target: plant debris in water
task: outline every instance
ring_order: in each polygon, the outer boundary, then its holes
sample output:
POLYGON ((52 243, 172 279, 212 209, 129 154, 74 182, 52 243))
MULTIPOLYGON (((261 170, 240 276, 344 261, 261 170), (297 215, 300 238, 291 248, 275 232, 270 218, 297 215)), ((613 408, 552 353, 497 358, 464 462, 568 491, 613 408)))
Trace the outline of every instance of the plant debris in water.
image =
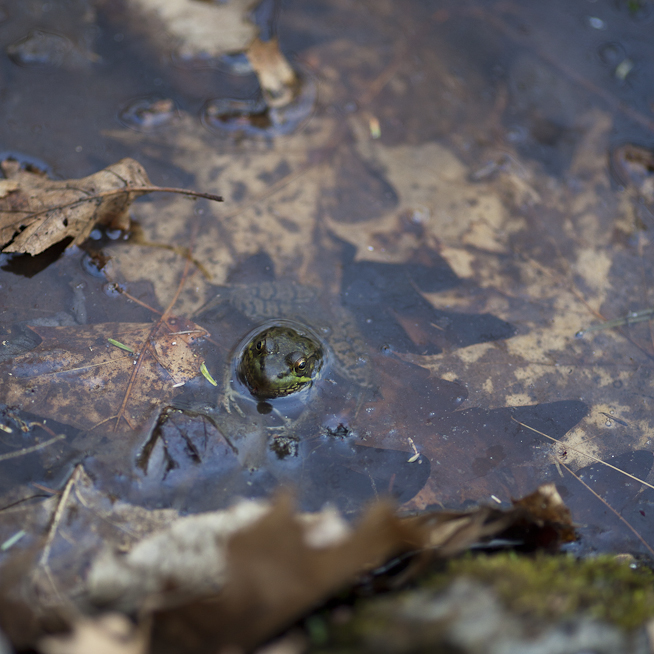
POLYGON ((36 255, 68 237, 72 239, 70 245, 79 245, 86 240, 96 224, 128 232, 130 226, 129 207, 137 197, 155 191, 173 192, 196 197, 203 197, 218 201, 223 200, 219 196, 178 189, 166 189, 152 185, 143 167, 135 160, 126 158, 99 172, 79 180, 50 180, 45 173, 30 167, 23 169, 18 161, 7 159, 0 164, 4 177, 0 182, 0 246, 3 252, 21 252, 36 255))
MULTIPOLYGON (((68 75, 80 37, 43 18, 42 27, 67 39, 20 39, 37 27, 31 3, 15 3, 2 25, 11 58, 2 110, 6 147, 28 149, 73 179, 132 152, 160 175, 227 190, 233 204, 225 214, 201 202, 190 221, 187 201, 140 202, 132 208, 145 238, 101 243, 112 259, 91 279, 74 249, 28 285, 2 267, 2 358, 27 363, 20 346, 42 329, 147 323, 153 317, 125 295, 109 299, 102 284, 115 281, 152 306, 168 306, 186 257, 180 255, 192 225, 203 233, 193 250, 214 285, 231 284, 230 275, 252 257, 270 256, 268 269, 299 284, 316 285, 353 312, 375 365, 378 394, 362 407, 357 425, 333 411, 318 439, 297 442, 312 455, 295 457, 294 481, 313 481, 317 505, 352 498, 351 487, 328 485, 343 468, 371 494, 400 487, 404 510, 470 506, 489 496, 500 507, 546 480, 556 483, 592 547, 626 551, 651 545, 651 453, 652 340, 649 328, 652 203, 651 112, 641 86, 651 81, 652 43, 636 31, 652 3, 600 2, 572 11, 563 0, 528 7, 509 2, 296 4, 279 18, 282 44, 320 84, 320 102, 308 84, 265 83, 266 72, 243 54, 256 36, 247 1, 146 0, 96 4, 99 23, 86 0, 73 0, 89 29, 89 47, 102 53, 102 67, 87 56, 88 75, 68 75), (128 129, 115 123, 128 98, 153 98, 153 105, 135 103, 128 129), (628 319, 575 340, 573 333, 605 317, 628 319), (221 106, 223 98, 249 99, 269 95, 261 112, 242 105, 221 106), (87 101, 77 121, 70 120, 71 97, 87 101), (296 98, 284 107, 272 107, 275 96, 296 98), (231 57, 228 76, 214 69, 231 57), (168 251, 143 246, 164 240, 168 251), (57 126, 44 138, 39 125, 57 126)), ((80 353, 80 343, 45 356, 33 387, 24 377, 18 406, 2 407, 3 519, 0 523, 4 589, 0 613, 15 646, 54 650, 29 625, 55 632, 71 622, 80 648, 96 652, 99 641, 145 649, 153 618, 158 650, 167 639, 166 624, 178 624, 182 649, 238 642, 250 648, 309 610, 295 601, 320 602, 335 590, 302 585, 324 580, 330 562, 330 584, 347 576, 346 544, 359 537, 375 566, 381 546, 399 553, 381 568, 388 573, 436 551, 441 558, 493 537, 493 545, 551 549, 567 530, 520 507, 522 529, 500 509, 428 515, 427 522, 383 518, 379 533, 319 519, 326 541, 307 536, 298 514, 280 504, 245 503, 253 511, 229 535, 202 522, 231 522, 230 512, 179 519, 183 501, 194 492, 215 503, 218 485, 199 488, 198 476, 213 473, 212 453, 229 469, 236 457, 216 428, 167 402, 175 389, 155 347, 162 332, 153 329, 132 343, 120 333, 104 332, 100 346, 132 363, 134 375, 123 368, 122 401, 101 416, 119 416, 120 430, 84 432, 49 415, 48 395, 66 375, 90 382, 91 372, 55 367, 80 353), (157 428, 129 437, 132 392, 157 428), (146 357, 168 386, 137 392, 146 357), (420 538, 414 555, 387 535, 415 529, 420 538), (147 467, 132 468, 145 432, 154 435, 147 467), (165 474, 150 477, 154 509, 138 508, 146 470, 165 474), (116 462, 131 455, 108 484, 98 460, 116 462), (103 610, 143 616, 136 626, 103 610), (177 554, 200 551, 200 563, 187 565, 177 554), (31 592, 18 597, 10 595, 22 579, 31 592), (53 625, 54 615, 65 604, 68 618, 53 625), (158 533, 163 559, 149 548, 158 533), (179 503, 163 498, 169 482, 179 503), (9 487, 16 470, 23 485, 9 487)), ((521 632, 525 639, 511 651, 528 651, 530 619, 517 625, 482 581, 469 579, 406 601, 411 634, 428 612, 440 610, 450 652, 489 650, 492 637, 521 632), (470 636, 469 647, 451 638, 454 630, 470 636)), ((619 645, 607 625, 563 621, 555 635, 569 651, 642 651, 619 645)), ((184 287, 174 315, 191 316, 204 301, 208 282, 198 275, 184 287)), ((312 645, 327 643, 329 622, 317 613, 305 621, 312 645)), ((77 410, 92 413, 107 398, 100 375, 77 410)), ((236 328, 219 320, 208 328, 228 353, 236 328)), ((375 653, 394 644, 375 620, 367 644, 375 653)), ((217 391, 196 369, 192 370, 210 405, 217 391)), ((220 386, 225 378, 204 352, 200 356, 220 386)), ((128 185, 107 191, 130 198, 144 188, 128 185)), ((413 649, 434 649, 433 623, 423 619, 432 635, 413 649)), ((47 3, 48 17, 67 7, 68 3, 47 3)), ((364 566, 364 577, 379 583, 383 575, 364 566)), ((17 243, 28 224, 8 237, 17 243)), ((533 507, 548 505, 541 493, 533 507)))
MULTIPOLYGON (((394 557, 409 554, 417 562, 435 557, 445 559, 466 551, 470 546, 509 536, 529 546, 551 548, 574 537, 569 514, 553 486, 545 486, 507 510, 485 507, 463 512, 428 513, 414 517, 399 517, 388 503, 378 501, 365 512, 355 526, 350 525, 331 507, 315 514, 298 514, 289 495, 279 495, 271 502, 243 500, 227 510, 179 518, 173 510, 149 511, 109 498, 95 488, 89 476, 78 466, 60 496, 49 499, 46 513, 40 519, 42 534, 31 533, 29 540, 37 546, 31 557, 20 554, 5 560, 3 570, 5 602, 0 605, 0 626, 18 647, 35 646, 52 652, 53 640, 38 641, 48 631, 60 631, 67 625, 82 631, 91 625, 87 616, 102 611, 107 622, 115 612, 140 616, 135 636, 151 629, 153 652, 202 653, 230 646, 249 650, 268 639, 335 594, 352 586, 394 557), (8 565, 33 567, 33 573, 8 576, 8 565), (12 620, 18 610, 31 626, 12 620)), ((58 637, 62 647, 69 636, 58 637)))
POLYGON ((154 324, 122 323, 104 323, 92 325, 59 327, 38 326, 29 328, 43 340, 38 346, 27 353, 0 363, 0 373, 3 379, 3 399, 8 404, 37 406, 41 414, 89 431, 111 420, 115 420, 115 428, 143 424, 161 404, 178 392, 177 388, 202 373, 201 362, 195 351, 195 344, 209 333, 191 321, 174 316, 170 316, 154 324))

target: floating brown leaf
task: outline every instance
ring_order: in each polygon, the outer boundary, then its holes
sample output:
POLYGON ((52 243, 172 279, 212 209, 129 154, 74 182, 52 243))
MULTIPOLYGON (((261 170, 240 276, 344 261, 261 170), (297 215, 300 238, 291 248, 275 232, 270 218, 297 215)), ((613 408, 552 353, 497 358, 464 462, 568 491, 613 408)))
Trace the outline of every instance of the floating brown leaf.
POLYGON ((73 239, 71 244, 81 244, 89 235, 96 224, 105 225, 112 228, 127 230, 130 224, 128 212, 130 205, 137 197, 157 190, 205 197, 215 200, 221 200, 218 196, 199 194, 181 189, 160 188, 152 185, 143 167, 134 159, 126 158, 90 176, 77 180, 50 180, 44 172, 23 169, 18 161, 5 160, 0 165, 6 179, 0 181, 0 247, 5 246, 3 252, 21 252, 35 255, 68 237, 73 239))
POLYGON ((256 37, 247 50, 247 57, 258 78, 265 95, 266 101, 269 107, 283 107, 290 103, 295 94, 298 81, 294 71, 280 50, 278 42, 276 38, 264 42, 256 37))
POLYGON ((43 340, 36 348, 1 365, 0 375, 5 381, 2 386, 2 401, 83 429, 89 429, 115 418, 117 426, 123 419, 131 429, 142 425, 154 411, 176 393, 176 388, 200 374, 201 359, 196 356, 193 345, 208 333, 193 322, 177 317, 169 317, 155 324, 127 323, 107 323, 76 327, 31 327, 43 340))

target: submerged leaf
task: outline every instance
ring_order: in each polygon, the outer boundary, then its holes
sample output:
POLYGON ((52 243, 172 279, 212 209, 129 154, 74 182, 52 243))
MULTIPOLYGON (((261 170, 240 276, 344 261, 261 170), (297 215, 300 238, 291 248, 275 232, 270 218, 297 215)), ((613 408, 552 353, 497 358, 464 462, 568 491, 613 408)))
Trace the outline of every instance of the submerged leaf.
POLYGON ((0 374, 5 381, 0 394, 2 401, 83 429, 90 429, 112 418, 125 420, 131 428, 144 423, 156 409, 178 392, 177 388, 200 374, 200 361, 194 351, 194 343, 207 335, 207 331, 184 318, 171 317, 159 325, 134 323, 107 323, 76 327, 31 327, 44 341, 27 353, 0 364, 0 374))

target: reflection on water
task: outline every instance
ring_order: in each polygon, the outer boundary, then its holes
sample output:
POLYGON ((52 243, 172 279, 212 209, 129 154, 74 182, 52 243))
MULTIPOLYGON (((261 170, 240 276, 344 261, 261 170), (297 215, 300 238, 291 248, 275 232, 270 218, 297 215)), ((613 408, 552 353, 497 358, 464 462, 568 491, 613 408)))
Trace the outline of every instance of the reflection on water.
POLYGON ((217 133, 235 133, 252 137, 270 137, 291 134, 307 122, 313 112, 317 94, 317 88, 315 80, 305 74, 300 80, 297 94, 292 101, 282 107, 269 107, 262 98, 250 99, 219 98, 209 100, 202 109, 202 122, 210 130, 217 133))
POLYGON ((131 101, 119 111, 119 118, 122 124, 132 129, 146 131, 162 127, 176 118, 177 114, 174 102, 169 99, 157 97, 148 97, 144 98, 138 98, 131 101))
MULTIPOLYGON (((238 439, 228 442, 212 420, 205 416, 181 411, 167 412, 158 426, 146 457, 142 453, 143 476, 139 488, 131 493, 130 499, 155 507, 172 506, 184 511, 199 511, 225 507, 231 504, 236 496, 265 497, 282 487, 290 488, 296 495, 303 510, 318 510, 330 502, 347 514, 356 514, 366 502, 381 497, 391 497, 401 504, 412 498, 423 486, 430 473, 429 460, 423 456, 413 457, 408 452, 359 445, 351 437, 324 433, 300 440, 299 447, 292 456, 281 457, 269 448, 265 448, 259 466, 249 467, 243 464, 244 442, 238 439)), ((254 437, 261 441, 263 434, 256 433, 254 437)))

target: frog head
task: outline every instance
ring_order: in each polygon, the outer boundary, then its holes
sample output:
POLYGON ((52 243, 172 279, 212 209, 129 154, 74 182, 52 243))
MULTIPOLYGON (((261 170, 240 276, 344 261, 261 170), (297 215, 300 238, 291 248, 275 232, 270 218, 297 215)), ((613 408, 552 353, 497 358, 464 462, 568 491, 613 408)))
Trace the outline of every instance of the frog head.
POLYGON ((238 377, 247 387, 252 395, 259 400, 267 400, 284 397, 307 388, 318 378, 323 362, 324 352, 319 340, 307 330, 287 324, 280 323, 269 326, 255 333, 248 341, 242 350, 237 367, 238 377))

